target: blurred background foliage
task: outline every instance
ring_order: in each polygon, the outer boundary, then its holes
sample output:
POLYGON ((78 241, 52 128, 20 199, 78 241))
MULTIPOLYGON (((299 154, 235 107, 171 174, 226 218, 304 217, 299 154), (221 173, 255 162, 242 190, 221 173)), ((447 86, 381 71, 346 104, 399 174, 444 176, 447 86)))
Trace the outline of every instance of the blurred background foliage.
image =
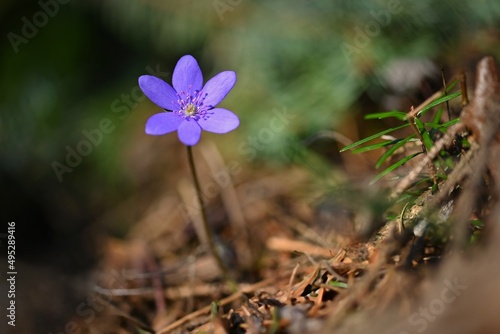
MULTIPOLYGON (((95 261, 97 229, 106 228, 108 233, 121 237, 167 184, 175 195, 177 176, 187 177, 184 151, 175 134, 159 137, 146 136, 143 130, 146 119, 159 109, 137 92, 137 78, 153 70, 169 83, 176 62, 182 55, 191 54, 198 59, 206 80, 222 70, 235 70, 238 76, 238 83, 221 106, 235 111, 242 120, 239 130, 223 136, 204 133, 201 141, 214 140, 227 160, 234 159, 249 171, 258 166, 260 171, 280 169, 298 163, 306 166, 319 175, 328 177, 331 170, 335 170, 340 144, 329 139, 318 144, 314 138, 334 129, 353 141, 371 131, 353 125, 361 114, 393 108, 409 108, 403 103, 386 103, 391 95, 407 96, 423 90, 419 80, 429 76, 438 84, 425 90, 428 96, 441 85, 439 71, 432 71, 434 64, 442 64, 452 73, 462 68, 470 70, 477 59, 488 53, 500 60, 500 1, 483 1, 380 0, 376 1, 152 0, 23 1, 5 0, 0 3, 0 25, 3 37, 0 52, 0 177, 2 222, 16 220, 19 260, 57 268, 58 275, 50 274, 48 281, 61 287, 65 275, 85 271, 95 261), (96 130, 104 119, 109 119, 111 129, 71 171, 62 173, 62 183, 54 170, 54 161, 66 165, 68 149, 76 149, 85 137, 82 132, 96 130), (275 113, 286 111, 294 117, 284 128, 263 141, 261 130, 269 127, 275 113), (377 23, 373 14, 388 10, 391 5, 397 9, 390 17, 390 22, 377 23), (391 65, 400 60, 407 60, 394 81, 389 80, 391 65), (376 30, 364 40, 358 34, 366 31, 367 24, 376 30), (411 84, 408 73, 423 67, 411 84), (345 45, 357 48, 346 57, 345 45), (245 153, 250 146, 257 155, 245 153)), ((40 292, 35 285, 23 290, 35 296, 40 292)), ((410 103, 417 105, 427 96, 417 96, 410 103)), ((78 298, 67 306, 73 313, 78 298)), ((40 270, 32 275, 40 280, 40 270)), ((49 309, 42 303, 40 310, 49 309)))
MULTIPOLYGON (((0 143, 1 147, 0 172, 5 220, 16 219, 29 225, 29 231, 37 236, 33 242, 41 246, 46 238, 57 240, 64 234, 68 243, 86 235, 68 236, 69 228, 85 231, 88 223, 133 194, 143 194, 146 199, 164 174, 184 174, 184 156, 176 136, 150 137, 143 133, 145 120, 159 109, 137 93, 137 77, 155 68, 168 83, 177 60, 184 54, 192 54, 198 59, 206 79, 223 70, 235 70, 238 75, 237 85, 222 105, 238 114, 242 121, 239 130, 222 137, 205 133, 202 137, 215 141, 228 159, 265 166, 285 166, 308 154, 305 141, 322 131, 336 129, 355 141, 360 134, 350 132, 345 120, 363 113, 381 111, 385 97, 390 93, 384 70, 394 61, 400 59, 422 59, 454 68, 469 67, 472 60, 489 53, 500 59, 500 1, 318 1, 184 0, 180 1, 134 0, 69 1, 63 4, 54 0, 28 1, 5 0, 0 6, 0 25, 4 36, 0 53, 0 143), (52 165, 54 161, 65 164, 68 146, 75 149, 84 136, 81 131, 98 128, 104 117, 111 120, 113 128, 82 162, 59 181, 52 165), (268 127, 275 110, 286 111, 295 117, 284 129, 273 133, 273 140, 257 151, 257 159, 246 157, 240 146, 259 136, 260 129, 268 127), (357 31, 365 31, 368 22, 376 22, 373 13, 388 10, 389 5, 398 9, 365 44, 347 57, 341 45, 356 46, 357 31), (54 13, 26 42, 13 46, 9 34, 23 35, 24 25, 49 2, 54 13)), ((133 222, 134 216, 115 221, 108 217, 115 234, 133 222)), ((326 158, 340 147, 329 142, 319 156, 326 158)))

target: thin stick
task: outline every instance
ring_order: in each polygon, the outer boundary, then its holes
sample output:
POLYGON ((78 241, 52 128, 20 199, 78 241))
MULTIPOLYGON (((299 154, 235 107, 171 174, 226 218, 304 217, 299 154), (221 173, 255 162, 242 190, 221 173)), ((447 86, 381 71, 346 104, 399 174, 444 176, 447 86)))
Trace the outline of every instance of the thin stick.
MULTIPOLYGON (((426 154, 428 153, 427 150, 423 136, 419 130, 417 126, 415 121, 417 117, 412 115, 414 115, 414 110, 413 106, 411 106, 410 113, 411 116, 409 118, 409 123, 411 127, 419 138, 421 142, 422 151, 426 154)), ((434 164, 431 159, 427 165, 428 165, 429 173, 433 181, 433 184, 436 185, 437 183, 436 172, 434 164)))
POLYGON ((148 269, 153 275, 151 279, 154 290, 154 294, 156 306, 157 314, 163 314, 166 310, 166 305, 163 293, 163 289, 161 275, 157 264, 151 253, 147 252, 145 259, 146 265, 148 269))
MULTIPOLYGON (((443 86, 443 96, 446 96, 447 94, 447 85, 443 67, 441 64, 441 74, 443 86)), ((447 99, 446 104, 447 110, 448 120, 451 120, 451 114, 450 109, 449 102, 447 99)))
POLYGON ((457 123, 449 128, 446 134, 440 139, 439 139, 427 154, 411 171, 408 175, 401 180, 389 198, 393 199, 397 198, 407 187, 411 185, 425 166, 435 158, 443 147, 451 142, 456 133, 464 128, 463 123, 457 123))
POLYGON ((462 107, 465 107, 469 102, 467 89, 466 80, 466 75, 464 71, 462 71, 462 72, 459 78, 460 78, 461 91, 462 99, 462 107))
POLYGON ((216 181, 219 186, 220 191, 220 195, 227 213, 230 222, 238 233, 238 242, 236 246, 237 256, 238 260, 241 260, 241 264, 243 268, 250 268, 254 261, 252 252, 249 252, 250 247, 249 236, 247 230, 247 226, 243 212, 232 178, 229 167, 226 166, 222 157, 220 153, 212 142, 209 142, 203 146, 201 151, 212 174, 218 179, 221 173, 227 180, 223 184, 220 179, 216 181))
MULTIPOLYGON (((216 248, 211 230, 208 223, 205 207, 203 199, 201 192, 201 189, 197 175, 193 155, 192 150, 192 146, 186 146, 187 148, 188 158, 189 164, 195 187, 196 193, 200 208, 201 212, 204 232, 205 236, 205 240, 210 252, 214 259, 221 272, 226 280, 229 279, 229 272, 216 248)), ((199 241, 203 243, 203 239, 199 241)))

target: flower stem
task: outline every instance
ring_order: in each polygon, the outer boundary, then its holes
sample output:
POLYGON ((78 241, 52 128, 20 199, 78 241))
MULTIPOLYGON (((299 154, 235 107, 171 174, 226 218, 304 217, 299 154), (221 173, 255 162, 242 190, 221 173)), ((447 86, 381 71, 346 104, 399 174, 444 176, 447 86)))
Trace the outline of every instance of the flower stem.
MULTIPOLYGON (((202 197, 200 184, 197 175, 193 155, 192 150, 192 146, 187 146, 188 159, 191 172, 194 183, 197 196, 201 212, 202 219, 203 231, 205 235, 205 240, 207 244, 209 250, 221 272, 226 280, 230 279, 228 270, 223 261, 216 247, 212 233, 208 223, 204 202, 202 197)), ((203 239, 199 241, 203 244, 203 239)))

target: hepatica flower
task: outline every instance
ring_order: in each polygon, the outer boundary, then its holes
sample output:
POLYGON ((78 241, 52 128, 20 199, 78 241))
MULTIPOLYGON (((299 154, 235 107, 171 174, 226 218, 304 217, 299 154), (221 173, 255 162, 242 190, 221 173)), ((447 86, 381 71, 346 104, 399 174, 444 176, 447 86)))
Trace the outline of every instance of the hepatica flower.
POLYGON ((173 87, 159 78, 149 75, 144 75, 139 78, 139 86, 146 96, 154 103, 166 111, 151 116, 146 123, 145 132, 151 135, 163 135, 177 130, 179 139, 187 146, 193 146, 199 142, 202 130, 214 133, 223 134, 236 129, 239 125, 239 118, 231 111, 221 108, 215 108, 226 96, 233 87, 236 81, 236 73, 232 71, 224 71, 211 78, 203 87, 203 76, 200 68, 194 57, 187 55, 181 58, 176 65, 172 78, 173 87))

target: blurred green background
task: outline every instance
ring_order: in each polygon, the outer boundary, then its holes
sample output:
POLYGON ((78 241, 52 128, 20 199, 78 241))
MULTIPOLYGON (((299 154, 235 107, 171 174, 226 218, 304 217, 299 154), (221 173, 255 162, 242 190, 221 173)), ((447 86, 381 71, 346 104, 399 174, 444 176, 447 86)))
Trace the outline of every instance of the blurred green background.
MULTIPOLYGON (((198 59, 206 80, 222 70, 236 70, 238 82, 221 106, 236 112, 242 120, 240 129, 224 136, 203 133, 202 140, 214 140, 227 158, 271 168, 283 168, 295 162, 296 146, 321 131, 336 129, 342 132, 345 118, 381 110, 391 89, 385 79, 385 69, 397 59, 426 60, 452 68, 468 68, 482 55, 491 54, 500 60, 500 1, 321 1, 181 0, 21 1, 5 0, 0 5, 2 44, 0 51, 0 184, 2 196, 2 223, 14 219, 19 225, 19 254, 32 261, 59 262, 63 272, 84 267, 94 260, 93 238, 96 220, 103 222, 108 234, 123 235, 158 189, 164 174, 185 174, 182 147, 174 134, 161 137, 146 136, 143 131, 145 120, 159 109, 142 96, 137 88, 137 78, 152 69, 169 83, 176 60, 189 53, 198 59), (285 110, 294 117, 284 129, 273 133, 273 138, 261 149, 255 149, 256 157, 245 152, 261 129, 268 127, 275 112, 285 110), (63 169, 69 150, 76 150, 86 134, 102 126, 103 119, 109 133, 94 137, 96 145, 80 148, 90 150, 89 154, 73 161, 76 166, 63 169), (127 199, 137 195, 135 215, 105 214, 127 199), (91 255, 83 257, 82 248, 91 255)), ((331 144, 320 152, 328 161, 328 154, 339 149, 331 144)), ((439 71, 435 76, 440 83, 439 71)))

